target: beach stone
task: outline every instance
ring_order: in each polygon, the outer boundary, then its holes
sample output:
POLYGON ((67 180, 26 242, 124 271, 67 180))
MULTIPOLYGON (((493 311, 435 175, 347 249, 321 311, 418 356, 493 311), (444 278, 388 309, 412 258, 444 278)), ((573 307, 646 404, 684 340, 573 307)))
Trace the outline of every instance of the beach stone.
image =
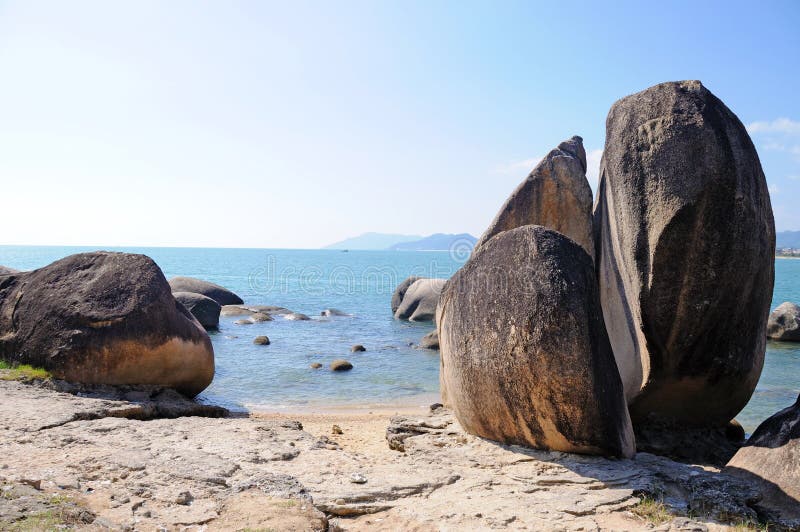
POLYGON ((364 352, 367 350, 366 349, 363 345, 359 344, 358 344, 351 346, 351 352, 364 352))
POLYGON ((402 300, 395 314, 395 318, 412 321, 432 321, 435 317, 436 309, 439 299, 441 293, 446 281, 443 279, 418 279, 406 290, 402 300))
POLYGON ((231 291, 217 284, 195 278, 179 276, 170 279, 169 284, 173 292, 189 292, 202 294, 214 300, 220 305, 238 305, 243 303, 243 300, 237 295, 231 291))
POLYGON ((214 354, 209 336, 199 323, 172 295, 162 272, 148 256, 125 253, 94 252, 72 255, 37 270, 5 278, 0 285, 0 358, 47 369, 57 378, 80 383, 121 385, 128 384, 151 384, 171 387, 193 397, 209 385, 214 375, 214 354))
POLYGON ((768 319, 767 328, 767 336, 772 339, 783 341, 800 341, 800 306, 791 302, 784 302, 771 312, 768 319))
POLYGON ((615 102, 608 115, 595 218, 598 275, 603 313, 634 423, 652 413, 690 425, 725 425, 747 404, 759 378, 764 360, 767 318, 772 295, 774 272, 775 231, 767 184, 755 149, 741 121, 698 81, 663 83, 615 102))
POLYGON ((270 340, 267 336, 261 335, 256 337, 253 341, 254 344, 259 345, 270 345, 270 340))
POLYGON ((342 435, 343 433, 343 431, 339 425, 334 424, 333 426, 332 424, 332 434, 337 435, 342 435))
POLYGON ((318 369, 322 367, 322 364, 318 362, 313 362, 315 363, 311 363, 310 366, 313 369, 318 369))
POLYGON ((485 243, 449 281, 443 293, 437 317, 440 345, 440 386, 443 400, 467 432, 504 443, 576 453, 629 457, 635 453, 633 433, 623 395, 622 385, 603 323, 592 259, 581 246, 561 233, 539 226, 527 225, 499 233, 485 243))
POLYGON ((342 359, 338 359, 331 362, 330 367, 331 371, 347 371, 352 369, 353 365, 349 361, 342 359))
POLYGON ((476 249, 500 232, 526 225, 539 225, 559 232, 570 238, 583 247, 590 256, 594 258, 594 247, 592 213, 593 193, 586 177, 586 155, 581 136, 573 136, 548 153, 536 166, 505 202, 494 220, 476 245, 476 249))
POLYGON ((437 330, 433 330, 422 337, 418 346, 426 349, 437 350, 440 348, 439 343, 439 338, 437 330))
POLYGON ((214 329, 218 327, 221 307, 217 302, 210 298, 201 294, 186 292, 173 292, 173 297, 187 309, 205 329, 214 329))
POLYGON ((307 321, 311 319, 310 317, 304 314, 295 312, 290 312, 292 313, 285 314, 284 317, 285 319, 293 321, 307 321))
POLYGON ((10 275, 14 274, 19 273, 19 270, 0 265, 0 275, 10 275))
POLYGON ((422 278, 418 276, 410 276, 407 278, 398 285, 393 293, 391 300, 391 310, 393 314, 395 314, 401 303, 406 292, 411 285, 422 278))
POLYGON ((770 417, 760 424, 742 448, 737 452, 724 469, 725 473, 739 478, 758 487, 764 497, 759 503, 774 520, 793 520, 800 530, 800 450, 800 396, 795 403, 770 417))

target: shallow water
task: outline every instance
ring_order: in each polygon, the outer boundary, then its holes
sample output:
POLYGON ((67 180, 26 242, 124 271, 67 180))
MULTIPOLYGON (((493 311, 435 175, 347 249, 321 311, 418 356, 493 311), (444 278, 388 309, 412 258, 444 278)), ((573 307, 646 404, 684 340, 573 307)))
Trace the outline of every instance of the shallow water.
MULTIPOLYGON (((465 257, 459 253, 364 251, 161 248, 118 248, 114 250, 149 254, 168 276, 185 275, 211 280, 235 291, 249 304, 281 305, 314 318, 310 321, 289 321, 277 316, 274 321, 247 325, 234 325, 238 317, 222 317, 219 331, 210 333, 216 354, 216 375, 213 383, 201 396, 202 400, 236 409, 268 410, 305 408, 318 409, 349 405, 366 405, 408 401, 438 393, 439 353, 412 348, 433 325, 393 321, 388 303, 395 286, 410 274, 447 278, 461 266, 465 257), (342 373, 309 369, 311 362, 320 362, 326 367, 335 358, 346 358, 354 364, 354 370, 342 373), (337 308, 351 315, 324 319, 319 313, 326 308, 337 308), (273 342, 268 346, 253 345, 252 338, 264 334, 273 342), (350 353, 352 344, 364 344, 366 353, 350 353)), ((752 400, 737 418, 750 433, 762 419, 795 402, 800 384, 800 344, 769 342, 764 370, 752 400)), ((0 264, 20 269, 38 268, 66 255, 91 248, 0 246, 0 264)), ((772 309, 784 301, 800 302, 800 260, 776 259, 776 279, 772 309)))

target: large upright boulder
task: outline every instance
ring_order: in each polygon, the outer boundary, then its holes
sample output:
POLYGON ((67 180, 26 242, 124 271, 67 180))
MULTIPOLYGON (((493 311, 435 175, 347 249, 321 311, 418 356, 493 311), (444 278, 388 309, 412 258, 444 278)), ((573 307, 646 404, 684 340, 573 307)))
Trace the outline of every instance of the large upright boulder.
POLYGON ((178 276, 170 279, 168 284, 173 292, 186 292, 202 294, 214 300, 220 305, 238 305, 243 304, 243 300, 236 294, 228 289, 214 283, 195 278, 178 276))
POLYGON ((466 431, 497 441, 559 451, 627 457, 634 453, 634 439, 621 383, 602 318, 592 259, 579 244, 559 233, 539 226, 528 225, 497 234, 478 249, 446 285, 437 314, 441 359, 440 380, 443 398, 466 431))
POLYGON ((777 307, 769 316, 767 326, 767 336, 775 340, 800 342, 800 306, 791 302, 784 302, 777 307))
POLYGON ((594 257, 594 248, 592 224, 592 191, 586 177, 586 155, 581 136, 574 136, 560 144, 543 158, 511 195, 502 207, 475 247, 478 248, 498 233, 525 225, 540 225, 559 232, 572 239, 584 248, 590 256, 594 257))
POLYGON ((795 520, 795 526, 800 527, 800 396, 797 401, 791 406, 780 411, 761 423, 746 443, 727 464, 724 472, 744 479, 762 491, 763 498, 759 503, 769 513, 771 518, 785 520, 795 520))
POLYGON ((95 252, 69 256, 38 270, 0 278, 0 358, 45 368, 58 378, 81 383, 123 385, 128 384, 148 384, 169 386, 192 397, 209 385, 214 375, 214 353, 209 336, 187 310, 173 298, 166 280, 157 265, 147 256, 121 253, 95 252))
POLYGON ((697 80, 661 84, 615 102, 608 116, 598 196, 595 207, 596 261, 604 317, 634 423, 651 414, 689 425, 722 425, 732 419, 748 402, 760 375, 764 361, 766 320, 772 295, 775 240, 774 224, 767 185, 755 148, 739 119, 697 80))
POLYGON ((409 286, 403 295, 402 300, 395 313, 395 318, 400 319, 419 322, 430 321, 434 319, 439 298, 446 281, 443 279, 438 279, 423 278, 415 281, 409 286))

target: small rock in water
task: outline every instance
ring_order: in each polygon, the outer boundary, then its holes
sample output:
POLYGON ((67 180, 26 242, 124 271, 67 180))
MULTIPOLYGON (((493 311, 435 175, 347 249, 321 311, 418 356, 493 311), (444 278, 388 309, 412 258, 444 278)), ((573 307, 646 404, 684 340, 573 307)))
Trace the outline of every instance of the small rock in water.
POLYGON ((306 315, 301 313, 293 312, 294 313, 285 314, 284 317, 285 319, 295 321, 306 321, 311 319, 306 315))
POLYGON ((255 322, 258 322, 273 321, 273 319, 269 314, 261 312, 259 312, 251 315, 249 319, 255 322))
POLYGON ((367 479, 363 474, 359 473, 354 473, 350 475, 350 482, 357 484, 365 484, 367 481, 367 479))
POLYGON ((333 361, 330 365, 330 369, 333 371, 345 371, 350 370, 354 367, 351 363, 346 360, 342 359, 338 359, 333 361))
POLYGON ((318 369, 322 367, 322 364, 317 362, 315 362, 309 365, 313 369, 318 369))
POLYGON ((236 320, 234 323, 238 325, 247 325, 255 323, 252 320, 248 319, 238 319, 240 320, 236 320))
POLYGON ((366 350, 366 348, 364 346, 360 344, 356 344, 351 347, 351 352, 365 352, 366 350))
POLYGON ((270 341, 268 337, 263 335, 259 336, 257 336, 253 341, 254 344, 261 345, 269 345, 270 341))
POLYGON ((328 317, 335 316, 348 316, 348 314, 340 310, 333 308, 323 310, 320 314, 322 316, 328 317))
POLYGON ((332 434, 339 435, 343 434, 343 430, 337 425, 335 423, 332 427, 332 434))
POLYGON ((429 406, 430 411, 433 412, 437 411, 439 409, 443 408, 444 405, 441 403, 434 403, 429 406))

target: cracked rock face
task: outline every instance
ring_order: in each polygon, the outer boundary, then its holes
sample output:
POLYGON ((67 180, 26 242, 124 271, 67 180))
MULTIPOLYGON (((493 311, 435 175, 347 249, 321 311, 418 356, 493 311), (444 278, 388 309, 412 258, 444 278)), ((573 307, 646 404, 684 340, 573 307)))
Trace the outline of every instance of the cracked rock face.
POLYGON ((204 329, 183 306, 176 302, 160 269, 148 256, 124 253, 95 252, 72 255, 37 270, 1 277, 0 282, 0 358, 45 368, 58 378, 74 382, 96 384, 146 384, 170 386, 192 397, 210 384, 214 373, 214 355, 210 339, 204 329))
POLYGON ((603 323, 591 257, 572 240, 554 230, 528 225, 499 233, 482 245, 447 284, 440 302, 437 321, 441 358, 440 378, 442 398, 468 432, 497 441, 568 452, 631 457, 635 451, 633 434, 623 394, 623 389, 603 323))
POLYGON ((693 425, 721 425, 729 421, 746 405, 758 381, 764 361, 767 316, 772 295, 775 237, 773 217, 766 181, 755 149, 743 125, 733 113, 698 81, 664 83, 619 100, 612 106, 606 122, 606 140, 595 212, 596 259, 604 317, 634 423, 651 413, 693 425))
POLYGON ((563 142, 555 149, 548 153, 509 197, 475 247, 477 249, 498 233, 526 225, 539 225, 559 232, 577 242, 593 258, 594 248, 592 224, 592 192, 586 177, 586 156, 581 137, 575 136, 563 142))

